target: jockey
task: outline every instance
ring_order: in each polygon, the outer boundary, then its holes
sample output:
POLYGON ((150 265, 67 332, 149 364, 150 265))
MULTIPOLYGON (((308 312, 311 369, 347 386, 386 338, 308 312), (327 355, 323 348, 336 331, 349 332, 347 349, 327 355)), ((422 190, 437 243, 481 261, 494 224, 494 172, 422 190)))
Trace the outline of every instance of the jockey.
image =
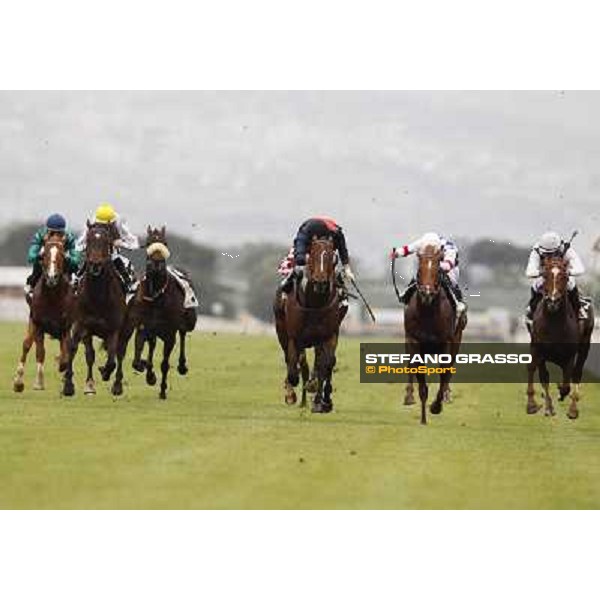
POLYGON ((526 324, 531 325, 535 311, 542 297, 543 278, 541 274, 542 259, 557 257, 563 258, 567 261, 569 277, 567 288, 569 297, 578 314, 578 318, 584 320, 588 317, 587 309, 589 305, 580 295, 575 278, 585 273, 585 268, 579 256, 569 243, 565 242, 557 232, 549 231, 542 235, 538 242, 532 248, 526 270, 526 276, 532 280, 531 296, 526 315, 526 324))
MULTIPOLYGON (((418 252, 427 246, 432 246, 443 251, 443 258, 440 265, 443 274, 442 283, 449 295, 459 318, 466 310, 466 305, 463 301, 463 295, 458 283, 460 272, 458 265, 458 249, 454 242, 441 236, 436 233, 430 232, 409 244, 401 247, 392 252, 390 258, 406 257, 418 252)), ((402 296, 402 301, 407 305, 417 286, 416 278, 413 278, 402 296)))
MULTIPOLYGON (((107 204, 101 204, 96 211, 94 217, 91 221, 92 225, 101 224, 113 227, 115 232, 116 239, 114 243, 114 251, 112 259, 115 266, 123 282, 127 294, 134 294, 137 288, 137 283, 134 270, 130 261, 126 256, 119 252, 119 249, 130 250, 135 250, 140 248, 140 243, 138 237, 131 232, 124 221, 111 205, 107 204)), ((77 248, 83 252, 86 246, 87 228, 84 228, 84 232, 77 242, 77 248)), ((79 274, 80 277, 85 269, 85 262, 79 274)))
POLYGON ((81 256, 76 247, 76 237, 67 227, 66 219, 61 214, 52 214, 47 220, 45 225, 37 230, 31 242, 27 257, 28 264, 32 265, 33 270, 26 283, 25 290, 26 296, 30 296, 34 289, 42 274, 42 264, 41 257, 44 244, 48 235, 52 234, 56 234, 62 237, 64 241, 66 271, 70 275, 76 273, 79 267, 81 256))
POLYGON ((341 227, 331 217, 320 216, 307 219, 300 227, 294 240, 293 246, 288 255, 281 264, 278 271, 284 278, 280 285, 280 290, 286 293, 290 292, 296 279, 301 280, 306 267, 306 257, 310 250, 310 245, 313 238, 322 239, 331 238, 343 269, 342 274, 338 273, 339 282, 345 291, 345 282, 351 281, 355 278, 349 263, 349 256, 344 233, 341 227))

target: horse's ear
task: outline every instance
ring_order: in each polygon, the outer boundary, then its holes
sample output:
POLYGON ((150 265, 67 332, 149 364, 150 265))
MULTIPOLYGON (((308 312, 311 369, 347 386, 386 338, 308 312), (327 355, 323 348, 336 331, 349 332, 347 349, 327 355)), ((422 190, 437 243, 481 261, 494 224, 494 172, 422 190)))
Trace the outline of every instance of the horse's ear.
POLYGON ((87 218, 86 225, 87 229, 90 229, 92 225, 91 224, 90 220, 88 219, 87 218))
POLYGON ((163 240, 166 236, 166 225, 163 225, 161 229, 161 234, 163 238, 163 240))
POLYGON ((149 237, 152 233, 152 229, 150 225, 148 225, 147 228, 147 234, 149 237))

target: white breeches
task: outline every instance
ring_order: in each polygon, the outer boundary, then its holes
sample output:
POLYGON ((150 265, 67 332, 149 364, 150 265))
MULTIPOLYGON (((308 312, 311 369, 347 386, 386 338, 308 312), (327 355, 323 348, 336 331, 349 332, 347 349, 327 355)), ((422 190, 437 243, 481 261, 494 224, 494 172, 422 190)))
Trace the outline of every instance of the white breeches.
POLYGON ((454 268, 447 272, 447 275, 450 280, 454 286, 458 286, 459 277, 460 275, 460 271, 458 266, 454 267, 454 268))

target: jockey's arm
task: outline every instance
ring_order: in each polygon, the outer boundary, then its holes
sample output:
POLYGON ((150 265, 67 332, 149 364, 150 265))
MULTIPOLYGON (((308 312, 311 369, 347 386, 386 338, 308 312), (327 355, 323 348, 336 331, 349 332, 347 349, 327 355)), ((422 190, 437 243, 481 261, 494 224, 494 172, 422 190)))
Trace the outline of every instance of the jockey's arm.
POLYGON ((530 254, 526 271, 526 277, 531 278, 536 278, 540 276, 540 272, 541 264, 540 256, 535 248, 533 249, 530 254))
POLYGON ((447 243, 444 247, 444 255, 442 265, 443 270, 448 271, 452 270, 456 266, 457 262, 458 252, 456 246, 452 243, 447 243))
POLYGON ((573 248, 569 248, 565 254, 565 257, 568 262, 569 267, 568 268, 570 276, 579 276, 585 274, 585 268, 579 256, 573 248))
POLYGON ((32 265, 36 263, 40 255, 43 245, 43 241, 44 235, 42 230, 38 230, 32 239, 27 258, 28 264, 32 265))
POLYGON ((405 257, 413 254, 418 251, 422 244, 421 238, 420 238, 412 242, 407 245, 401 246, 397 249, 397 256, 401 257, 405 257))
POLYGON ((349 265, 349 256, 345 236, 343 230, 339 228, 336 236, 337 248, 342 265, 346 266, 349 265))
POLYGON ((119 233, 120 239, 119 247, 128 250, 135 250, 140 248, 139 238, 133 234, 129 229, 127 225, 120 218, 117 222, 117 228, 119 233))

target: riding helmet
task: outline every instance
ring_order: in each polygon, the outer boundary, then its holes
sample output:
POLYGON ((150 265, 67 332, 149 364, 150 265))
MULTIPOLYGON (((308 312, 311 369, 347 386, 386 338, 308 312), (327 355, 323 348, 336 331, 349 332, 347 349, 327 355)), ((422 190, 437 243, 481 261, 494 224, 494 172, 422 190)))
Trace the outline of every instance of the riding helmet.
POLYGON ((46 226, 48 230, 53 231, 60 232, 64 232, 67 226, 66 219, 62 215, 58 214, 53 214, 47 219, 46 226))
POLYGON ((539 243, 539 247, 542 252, 547 253, 551 253, 556 251, 560 248, 562 240, 559 234, 553 231, 548 231, 543 234, 540 239, 539 243))
POLYGON ((117 216, 115 209, 109 204, 103 204, 98 207, 95 216, 95 221, 98 223, 107 224, 112 223, 116 220, 117 216))

